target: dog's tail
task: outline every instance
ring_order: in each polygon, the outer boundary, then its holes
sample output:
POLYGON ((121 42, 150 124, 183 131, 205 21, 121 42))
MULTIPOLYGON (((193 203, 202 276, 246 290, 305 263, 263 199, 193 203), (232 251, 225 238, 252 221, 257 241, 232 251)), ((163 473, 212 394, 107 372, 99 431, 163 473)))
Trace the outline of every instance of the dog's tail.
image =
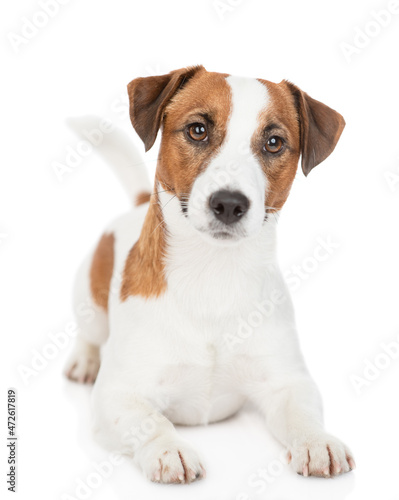
POLYGON ((93 147, 106 161, 112 168, 124 187, 130 200, 133 205, 139 205, 148 200, 152 189, 146 168, 143 159, 135 147, 132 141, 125 132, 111 124, 95 116, 85 116, 81 117, 72 117, 67 119, 67 124, 72 131, 76 133, 79 137, 91 143, 93 147), (108 129, 105 124, 109 125, 108 129))

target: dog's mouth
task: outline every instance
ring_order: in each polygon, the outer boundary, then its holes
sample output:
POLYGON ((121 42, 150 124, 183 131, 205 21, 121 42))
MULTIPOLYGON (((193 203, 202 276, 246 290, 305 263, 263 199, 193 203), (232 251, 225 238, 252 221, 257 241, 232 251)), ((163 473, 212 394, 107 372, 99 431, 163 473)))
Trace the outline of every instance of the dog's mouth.
POLYGON ((238 242, 246 237, 246 233, 241 227, 239 231, 237 227, 233 229, 226 226, 226 228, 218 227, 213 227, 212 223, 209 227, 196 228, 207 241, 211 241, 215 243, 226 244, 232 244, 238 242))
MULTIPOLYGON (((224 201, 224 206, 220 208, 219 205, 210 210, 208 206, 199 206, 192 205, 191 211, 188 202, 182 202, 180 199, 180 207, 182 213, 189 223, 207 242, 222 245, 233 245, 251 236, 254 225, 252 211, 248 210, 247 206, 237 214, 239 207, 233 207, 236 209, 231 211, 231 207, 227 206, 230 199, 224 201)), ((237 202, 233 198, 233 202, 237 202)))
POLYGON ((237 239, 237 235, 234 234, 228 231, 215 231, 210 233, 212 237, 216 239, 217 240, 226 240, 237 239))

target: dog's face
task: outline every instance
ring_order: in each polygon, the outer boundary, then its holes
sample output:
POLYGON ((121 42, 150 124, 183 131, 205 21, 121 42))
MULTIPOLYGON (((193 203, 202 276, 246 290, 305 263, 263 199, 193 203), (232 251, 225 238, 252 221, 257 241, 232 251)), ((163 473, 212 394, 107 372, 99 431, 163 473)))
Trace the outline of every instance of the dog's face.
POLYGON ((168 190, 180 200, 182 217, 187 217, 189 223, 207 239, 227 243, 256 234, 267 221, 269 213, 281 209, 287 199, 296 171, 300 154, 305 175, 332 152, 346 123, 340 114, 309 96, 287 81, 277 84, 259 79, 244 78, 209 72, 200 66, 175 71, 170 74, 133 80, 128 86, 131 118, 134 127, 148 150, 154 143, 158 130, 162 125, 162 138, 156 176, 161 189, 168 190))

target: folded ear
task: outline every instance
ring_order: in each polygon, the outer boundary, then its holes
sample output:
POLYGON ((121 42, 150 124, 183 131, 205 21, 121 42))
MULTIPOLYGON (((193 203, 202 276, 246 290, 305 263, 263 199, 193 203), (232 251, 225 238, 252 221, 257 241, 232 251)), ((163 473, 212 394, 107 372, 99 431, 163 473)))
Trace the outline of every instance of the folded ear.
POLYGON ((335 147, 345 126, 345 120, 339 113, 322 103, 312 98, 306 93, 290 82, 286 81, 287 84, 295 98, 299 116, 300 124, 300 132, 302 163, 302 169, 306 177, 312 169, 327 158, 331 154, 335 147))
POLYGON ((191 78, 198 72, 204 70, 203 66, 194 66, 173 71, 165 75, 136 78, 127 85, 130 105, 130 116, 133 126, 137 133, 144 143, 146 152, 153 146, 162 121, 164 111, 167 104, 174 94, 191 78))

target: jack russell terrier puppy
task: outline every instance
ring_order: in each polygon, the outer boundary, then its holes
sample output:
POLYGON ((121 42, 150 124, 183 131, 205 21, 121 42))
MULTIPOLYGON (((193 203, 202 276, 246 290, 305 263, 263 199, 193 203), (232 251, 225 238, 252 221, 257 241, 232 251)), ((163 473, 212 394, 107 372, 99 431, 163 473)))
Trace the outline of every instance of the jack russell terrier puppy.
POLYGON ((165 483, 188 483, 205 475, 203 463, 197 452, 180 437, 173 424, 196 425, 222 420, 236 413, 247 401, 253 402, 276 438, 282 443, 297 474, 330 477, 352 470, 355 466, 351 452, 341 441, 324 431, 321 399, 303 359, 298 342, 293 307, 276 258, 276 222, 295 178, 299 156, 305 176, 332 153, 346 123, 341 115, 286 81, 277 84, 261 79, 245 78, 207 71, 200 65, 157 76, 134 79, 128 86, 131 123, 148 151, 154 144, 159 128, 163 128, 153 190, 149 186, 142 162, 122 132, 111 132, 99 149, 117 167, 134 206, 131 212, 111 223, 77 274, 74 303, 80 332, 65 372, 72 381, 95 382, 92 397, 95 432, 116 449, 131 456, 150 480, 165 483), (90 317, 82 311, 88 304, 94 312, 90 317))

